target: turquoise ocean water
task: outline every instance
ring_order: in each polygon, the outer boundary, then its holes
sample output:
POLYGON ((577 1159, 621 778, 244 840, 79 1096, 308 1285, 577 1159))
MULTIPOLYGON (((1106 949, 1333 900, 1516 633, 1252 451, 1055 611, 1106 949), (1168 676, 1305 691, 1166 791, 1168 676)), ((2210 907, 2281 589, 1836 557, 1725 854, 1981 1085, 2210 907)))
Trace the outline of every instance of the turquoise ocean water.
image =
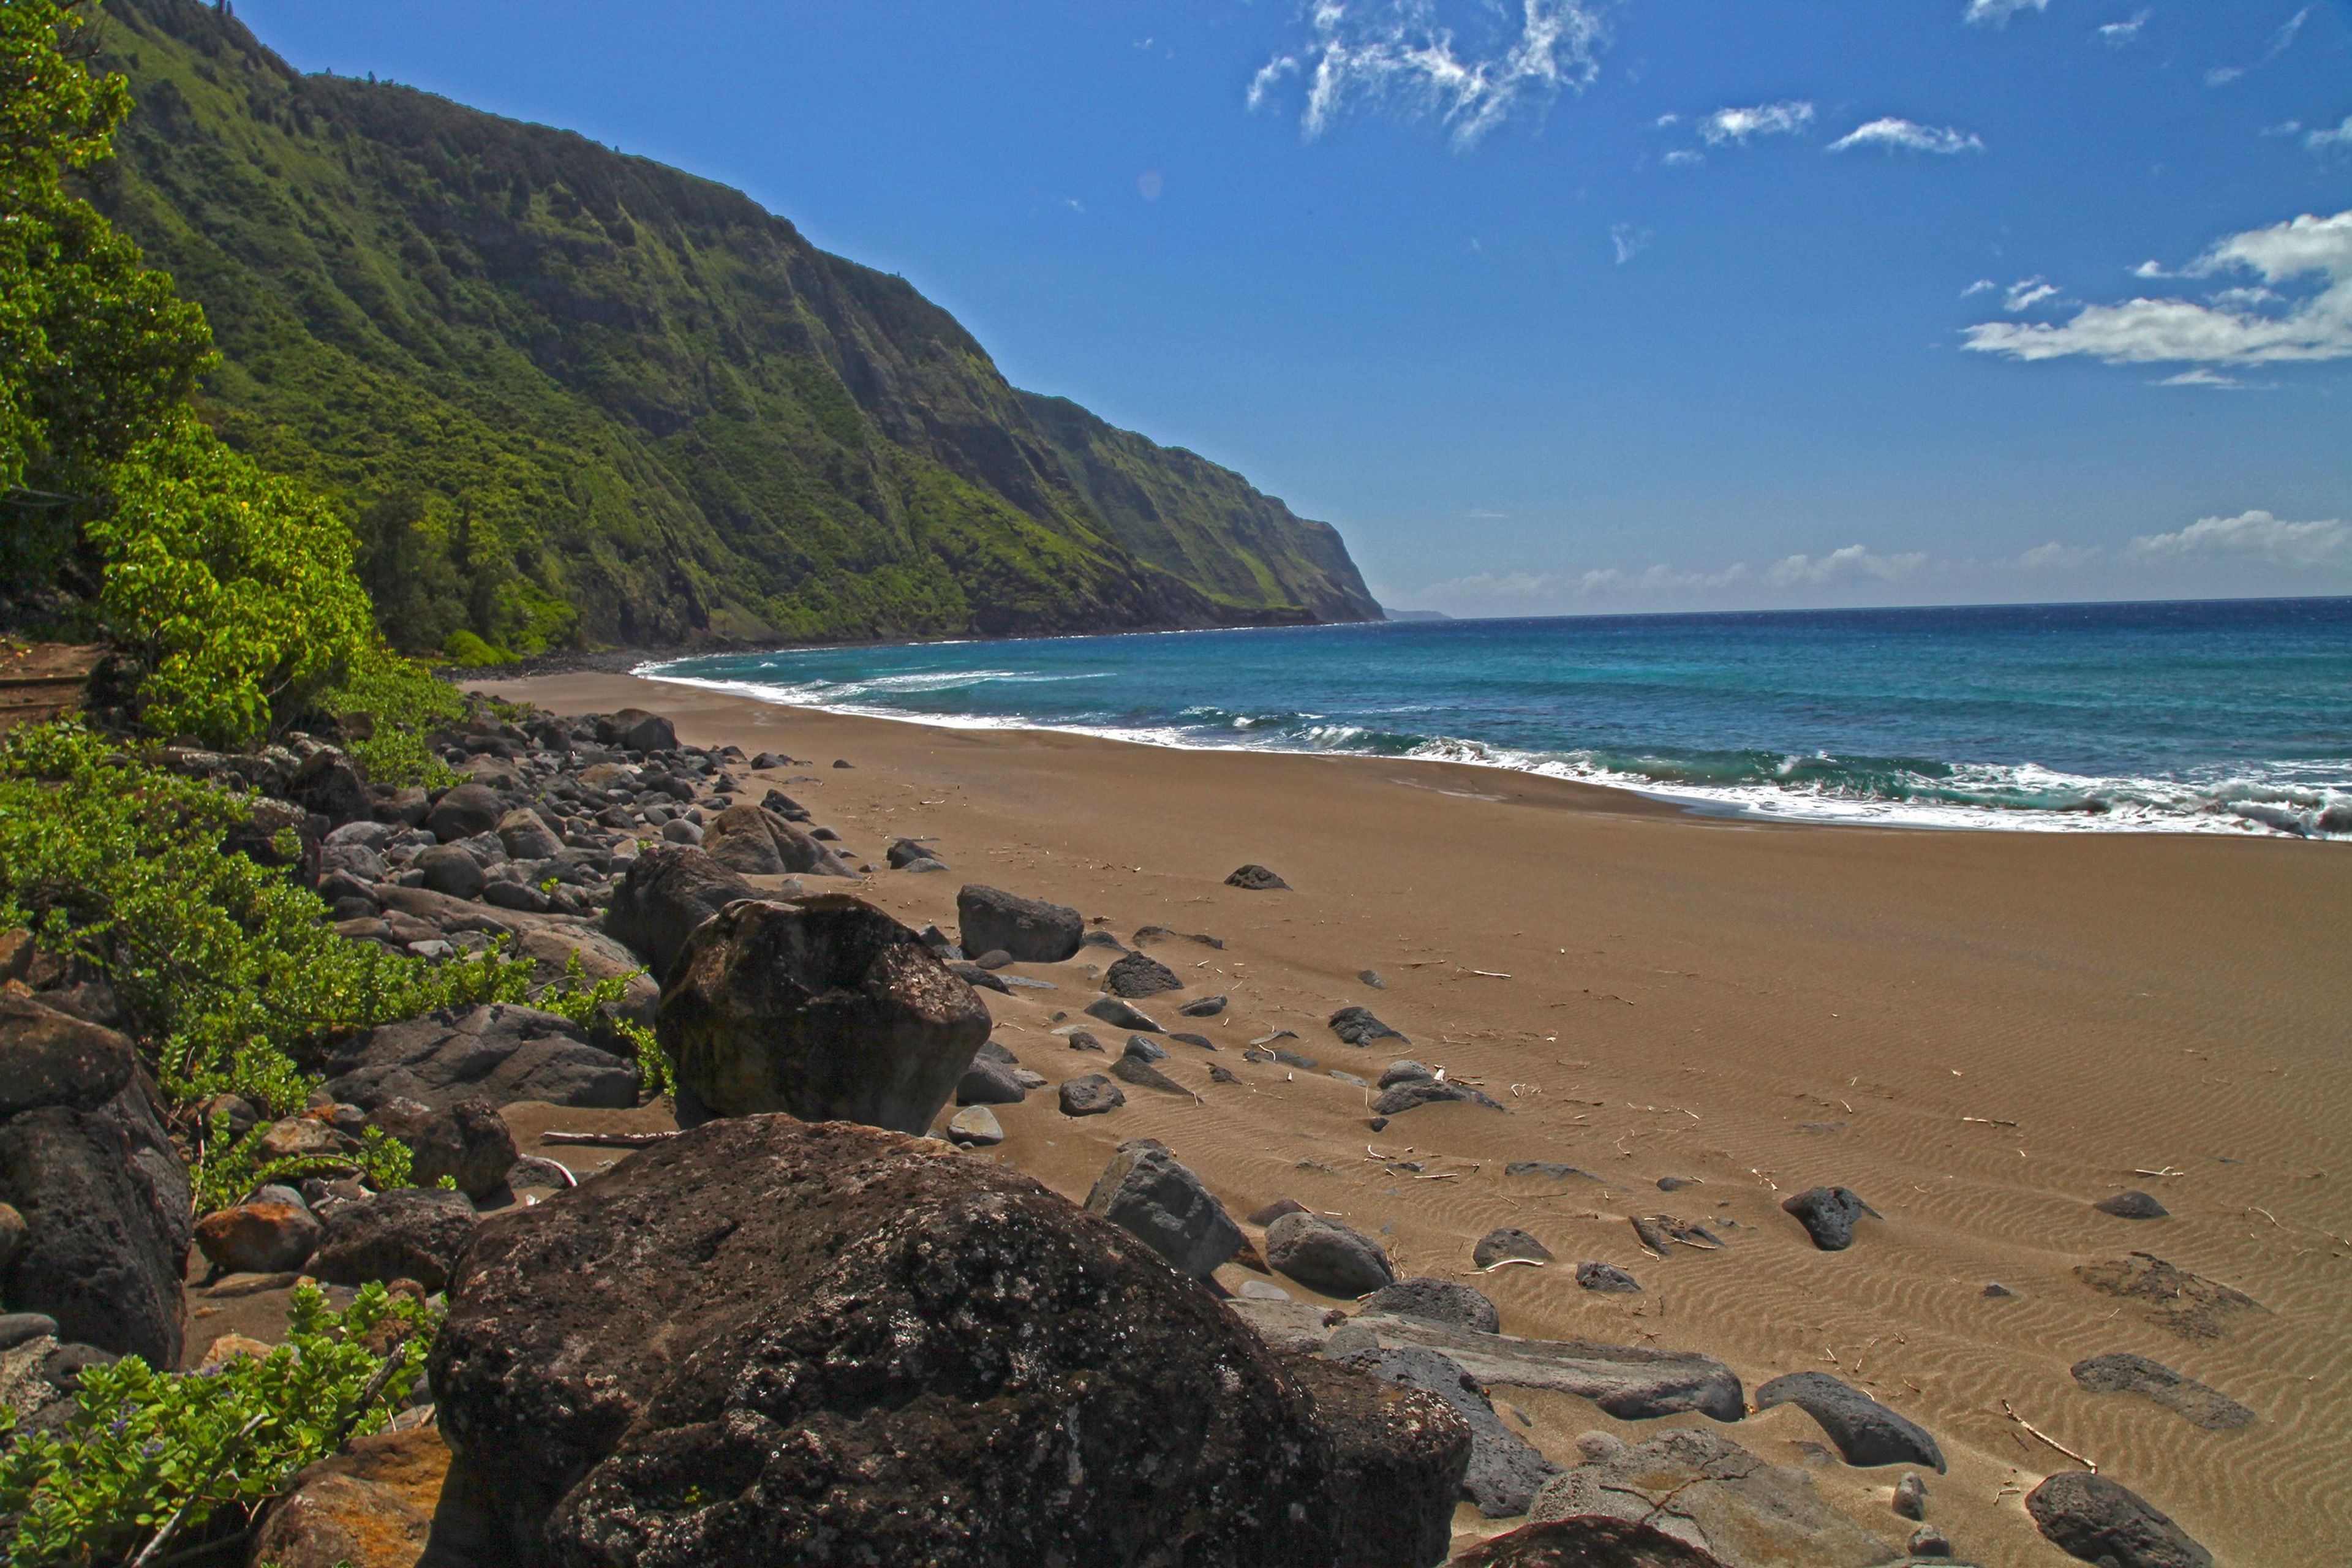
POLYGON ((1784 817, 1942 826, 2208 831, 2352 838, 2352 598, 1485 620, 813 649, 672 661, 640 672, 785 703, 952 725, 1065 729, 1164 745, 1359 753, 1458 760, 1624 787, 1703 809, 1784 817))

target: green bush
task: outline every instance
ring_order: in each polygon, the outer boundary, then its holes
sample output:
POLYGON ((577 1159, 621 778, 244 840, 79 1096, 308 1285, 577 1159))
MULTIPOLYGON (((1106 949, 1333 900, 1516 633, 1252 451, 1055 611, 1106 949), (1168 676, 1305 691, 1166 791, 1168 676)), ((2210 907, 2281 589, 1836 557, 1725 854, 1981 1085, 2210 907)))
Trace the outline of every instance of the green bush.
POLYGON ((449 633, 443 645, 443 652, 447 658, 457 665, 468 667, 482 667, 519 663, 517 656, 501 647, 494 647, 468 629, 458 628, 449 633))
POLYGON ((347 1436, 380 1429, 403 1406, 420 1375, 436 1321, 428 1309, 370 1283, 341 1313, 331 1310, 316 1286, 297 1287, 289 1310, 288 1340, 265 1357, 236 1357, 208 1372, 157 1372, 137 1357, 84 1371, 73 1414, 61 1432, 14 1435, 15 1413, 0 1409, 0 1537, 16 1568, 125 1562, 177 1515, 178 1541, 193 1539, 219 1514, 252 1514, 296 1471, 334 1452, 347 1436))
POLYGON ((302 1064, 336 1034, 481 1001, 523 1001, 531 987, 531 968, 495 949, 436 965, 338 935, 320 898, 245 856, 221 852, 222 837, 251 811, 247 797, 138 762, 75 723, 23 728, 0 740, 0 926, 28 925, 53 949, 78 953, 109 976, 152 1054, 165 1093, 176 1101, 236 1092, 273 1116, 299 1110, 316 1082, 302 1064))
POLYGON ((412 1184, 413 1157, 406 1145, 373 1126, 362 1130, 361 1149, 350 1155, 316 1155, 263 1159, 258 1148, 272 1124, 259 1123, 240 1139, 231 1134, 226 1112, 219 1112, 205 1129, 191 1176, 194 1209, 199 1215, 235 1205, 260 1185, 274 1182, 298 1182, 308 1177, 353 1178, 378 1191, 412 1184))
POLYGON ((348 742, 348 752, 370 780, 392 784, 442 787, 457 783, 457 776, 427 748, 425 732, 463 715, 467 706, 456 689, 412 661, 379 647, 362 654, 342 683, 324 695, 320 705, 345 722, 347 732, 364 732, 348 742))

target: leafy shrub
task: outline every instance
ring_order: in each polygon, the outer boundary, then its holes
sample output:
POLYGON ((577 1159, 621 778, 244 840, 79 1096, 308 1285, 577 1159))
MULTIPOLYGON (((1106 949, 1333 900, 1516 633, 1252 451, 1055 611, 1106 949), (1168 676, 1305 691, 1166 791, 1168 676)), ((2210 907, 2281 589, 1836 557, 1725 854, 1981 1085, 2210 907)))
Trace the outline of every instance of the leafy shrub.
POLYGON ((455 784, 457 777, 428 749, 425 733, 463 714, 466 705, 456 690, 414 662, 380 647, 362 654, 342 683, 321 698, 321 706, 346 723, 347 730, 365 732, 347 744, 350 755, 370 780, 394 784, 441 787, 455 784))
POLYGON ((163 1089, 175 1101, 236 1092, 273 1116, 299 1109, 316 1080, 299 1064, 337 1033, 477 1002, 524 1000, 532 970, 494 948, 435 965, 338 935, 320 900, 278 871, 219 848, 223 835, 251 811, 247 797, 135 761, 79 725, 65 722, 16 730, 0 741, 0 925, 27 924, 53 949, 77 953, 108 975, 152 1053, 163 1089))
POLYGON ((503 648, 493 646, 470 630, 460 627, 449 633, 443 645, 444 656, 457 665, 470 667, 496 666, 519 662, 517 656, 503 648))
MULTIPOLYGON (((209 1371, 183 1373, 156 1371, 136 1357, 83 1372, 75 1410, 60 1434, 26 1433, 0 1451, 0 1515, 10 1563, 25 1568, 125 1561, 178 1514, 180 1530, 193 1535, 221 1513, 251 1514, 296 1471, 334 1452, 346 1436, 380 1429, 405 1402, 422 1371, 436 1321, 424 1306, 370 1283, 341 1313, 331 1310, 316 1286, 298 1286, 290 1306, 288 1340, 265 1357, 236 1357, 209 1371)), ((0 1444, 7 1444, 16 1423, 15 1412, 0 1405, 0 1444)))
POLYGON ((641 1091, 650 1098, 673 1094, 675 1088, 673 1071, 652 1030, 617 1016, 629 981, 646 972, 639 970, 589 984, 576 952, 568 959, 562 983, 551 988, 534 1004, 542 1009, 559 1014, 593 1033, 615 1038, 632 1051, 637 1067, 641 1091))
POLYGON ((312 1176, 353 1178, 378 1191, 412 1184, 413 1161, 408 1146, 374 1127, 363 1129, 361 1149, 352 1155, 317 1155, 263 1160, 258 1146, 270 1129, 268 1123, 257 1125, 240 1139, 231 1135, 225 1112, 215 1116, 206 1128, 191 1174, 194 1209, 201 1214, 233 1206, 263 1184, 298 1181, 312 1176))
POLYGON ((136 450, 115 472, 116 507, 88 528, 107 562, 101 608, 117 640, 142 656, 147 668, 138 697, 142 721, 166 734, 185 732, 218 747, 249 744, 381 656, 371 605, 352 569, 353 538, 333 505, 291 480, 269 475, 223 444, 191 416, 136 450))

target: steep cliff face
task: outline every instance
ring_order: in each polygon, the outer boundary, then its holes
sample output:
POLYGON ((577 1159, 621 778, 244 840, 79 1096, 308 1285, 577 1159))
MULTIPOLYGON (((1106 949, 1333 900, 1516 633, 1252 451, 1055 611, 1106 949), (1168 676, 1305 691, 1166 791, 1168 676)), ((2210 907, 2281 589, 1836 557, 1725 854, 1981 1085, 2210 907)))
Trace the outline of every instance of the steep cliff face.
POLYGON ((386 629, 406 647, 435 647, 461 627, 522 652, 553 645, 1024 633, 1376 618, 1380 614, 1334 530, 1298 518, 1227 469, 1108 426, 1071 404, 1012 389, 972 336, 905 282, 824 253, 739 193, 564 132, 483 114, 408 88, 295 73, 229 16, 194 0, 111 0, 109 63, 129 74, 140 105, 99 185, 101 204, 209 312, 224 356, 203 406, 232 443, 350 499, 386 629))

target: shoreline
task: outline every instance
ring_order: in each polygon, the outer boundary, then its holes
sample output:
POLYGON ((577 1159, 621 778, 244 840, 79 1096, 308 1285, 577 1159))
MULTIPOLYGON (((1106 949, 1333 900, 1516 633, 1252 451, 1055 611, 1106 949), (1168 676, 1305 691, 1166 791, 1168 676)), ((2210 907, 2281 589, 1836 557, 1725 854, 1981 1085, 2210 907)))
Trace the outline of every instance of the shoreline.
MULTIPOLYGON (((2352 1099, 2341 1020, 2352 1015, 2352 938, 2324 911, 2352 908, 2352 861, 2263 839, 2225 847, 2210 834, 1804 832, 1805 824, 1698 816, 1620 790, 1487 767, 1409 759, 1143 747, 1051 730, 963 729, 824 712, 633 676, 578 674, 476 684, 568 714, 639 706, 669 715, 683 739, 809 759, 746 781, 792 793, 869 866, 895 837, 924 838, 950 872, 869 874, 858 893, 911 926, 954 926, 956 888, 977 881, 1075 906, 1130 945, 1139 931, 1186 987, 1143 1008, 1215 993, 1231 1005, 1195 1026, 1218 1050, 1171 1045, 1185 1099, 1135 1090, 1117 1113, 1073 1121, 1044 1092, 1000 1110, 1003 1162, 1079 1198, 1121 1139, 1159 1137, 1239 1216, 1286 1195, 1381 1236, 1405 1272, 1468 1279, 1496 1300, 1508 1333, 1701 1350, 1727 1361, 1751 1387, 1788 1371, 1831 1371, 1928 1427, 1951 1458, 1930 1516, 1984 1568, 2036 1568, 2052 1558, 2010 1487, 2071 1466, 2020 1432, 2001 1401, 2160 1505, 2227 1561, 2319 1564, 2352 1528, 2351 1174, 2338 1168, 2352 1099), (2211 1340, 2185 1339, 2075 1274, 2137 1249, 2247 1292, 2263 1306, 2211 1340), (2079 1388, 2069 1363, 2116 1350, 2152 1357, 2247 1403, 2261 1418, 2244 1432, 2206 1433, 2145 1400, 2079 1388), (1370 1131, 1365 1087, 1394 1056, 1448 1068, 1507 1106, 1429 1105, 1370 1131), (1779 1204, 1814 1184, 1848 1185, 1880 1211, 1848 1252, 1816 1252, 1779 1204), (1661 1212, 1716 1226, 1723 1252, 1653 1258, 1627 1222, 1661 1212), (1505 1224, 1534 1231, 1558 1261, 1480 1275, 1470 1245, 1505 1224), (1325 1021, 1344 1005, 1366 1005, 1410 1040, 1344 1046, 1325 1021), (2090 1206, 2130 1185, 2157 1192, 2170 1217, 2131 1223, 2090 1206), (1598 1296, 1569 1277, 1587 1258, 1632 1271, 1642 1295, 1598 1296), (1246 1059, 1244 1045, 1286 1028, 1315 1068, 1246 1059), (1273 867, 1291 890, 1244 892, 1223 879, 1245 861, 1273 867), (1506 1176, 1519 1161, 1552 1162, 1591 1175, 1506 1176)), ((1721 1429, 1884 1537, 1900 1541, 1885 1497, 1900 1472, 1824 1461, 1820 1428, 1785 1406, 1721 1429)), ((986 994, 999 1040, 1052 1081, 1101 1069, 1056 1037, 1096 994, 1081 958, 1007 972, 1045 985, 986 994)), ((1698 1416, 1622 1424, 1569 1395, 1501 1392, 1545 1453, 1573 1464, 1576 1435, 1599 1428, 1637 1440, 1698 1416)), ((1457 1541, 1499 1527, 1466 1515, 1457 1541)))
MULTIPOLYGON (((787 710, 958 731, 1064 734, 1166 751, 1435 763, 1552 780, 1633 795, 1693 816, 1818 827, 1874 827, 1903 831, 2101 836, 2189 837, 2327 843, 2341 841, 2336 834, 2294 832, 2252 818, 2211 813, 2157 818, 2137 813, 2098 813, 1796 795, 1762 785, 1725 785, 1720 795, 1600 770, 1586 775, 1548 771, 1553 763, 1519 763, 1480 755, 1427 755, 1429 746, 1496 750, 1475 741, 1441 740, 1401 755, 1296 747, 1202 743, 1147 731, 1039 722, 1023 717, 967 719, 791 700, 761 694, 755 681, 646 673, 680 659, 646 656, 627 668, 601 671, 787 710)), ((875 647, 957 646, 893 643, 875 647)))

